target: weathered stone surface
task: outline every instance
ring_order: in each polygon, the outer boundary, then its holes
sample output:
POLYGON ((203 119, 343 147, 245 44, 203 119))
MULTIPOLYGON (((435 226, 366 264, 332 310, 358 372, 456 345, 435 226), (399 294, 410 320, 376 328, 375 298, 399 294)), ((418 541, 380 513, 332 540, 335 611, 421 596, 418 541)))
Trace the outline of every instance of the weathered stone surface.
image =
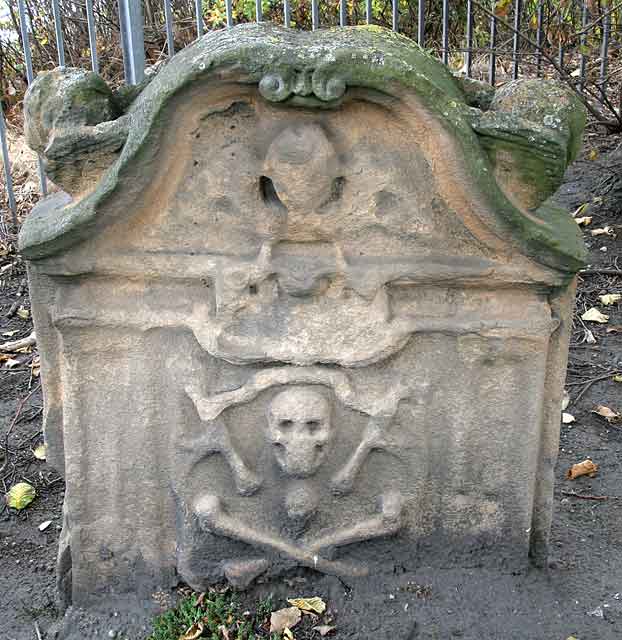
MULTIPOLYGON (((573 219, 545 203, 555 179, 534 188, 532 174, 509 162, 530 146, 543 167, 568 162, 577 128, 570 122, 553 129, 529 106, 512 113, 512 97, 493 99, 490 111, 476 110, 448 71, 405 38, 377 28, 351 28, 305 33, 264 25, 247 25, 209 35, 176 55, 118 118, 128 136, 120 153, 79 198, 59 194, 41 204, 26 221, 19 243, 29 265, 36 330, 43 358, 48 458, 64 472, 68 490, 58 578, 67 600, 82 605, 101 595, 148 594, 180 576, 199 590, 224 577, 241 588, 259 576, 301 566, 349 578, 416 562, 521 564, 528 555, 545 558, 550 521, 552 482, 575 271, 582 265, 583 249, 573 219)), ((31 123, 43 140, 52 129, 31 123)), ((105 100, 96 121, 109 118, 105 100)))

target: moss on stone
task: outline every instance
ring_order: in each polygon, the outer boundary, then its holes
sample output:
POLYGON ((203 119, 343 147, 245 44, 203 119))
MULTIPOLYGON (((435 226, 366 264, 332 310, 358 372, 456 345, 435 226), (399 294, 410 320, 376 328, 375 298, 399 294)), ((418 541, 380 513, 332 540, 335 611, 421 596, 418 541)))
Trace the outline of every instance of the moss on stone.
MULTIPOLYGON (((540 224, 513 205, 496 183, 489 158, 472 126, 472 110, 459 83, 443 65, 406 37, 376 26, 334 28, 312 32, 302 32, 267 24, 249 24, 208 34, 176 55, 134 101, 129 110, 131 121, 129 136, 120 157, 102 178, 95 191, 77 203, 43 220, 36 213, 27 220, 20 237, 20 247, 27 258, 36 259, 64 249, 89 236, 98 224, 97 209, 118 189, 122 188, 124 171, 137 157, 149 142, 165 107, 172 97, 196 81, 209 78, 226 69, 234 70, 241 82, 257 84, 267 72, 291 73, 293 69, 313 69, 315 98, 324 101, 334 100, 332 94, 323 90, 329 79, 337 77, 348 87, 363 87, 394 95, 398 86, 413 91, 428 110, 437 117, 458 143, 471 179, 497 216, 500 229, 526 254, 540 262, 563 271, 574 272, 582 266, 585 252, 574 222, 569 216, 550 215, 540 224)), ((578 122, 570 122, 569 150, 565 158, 571 158, 578 139, 578 122)), ((534 126, 533 139, 537 146, 541 131, 534 126)), ((517 141, 507 140, 509 146, 517 141)))

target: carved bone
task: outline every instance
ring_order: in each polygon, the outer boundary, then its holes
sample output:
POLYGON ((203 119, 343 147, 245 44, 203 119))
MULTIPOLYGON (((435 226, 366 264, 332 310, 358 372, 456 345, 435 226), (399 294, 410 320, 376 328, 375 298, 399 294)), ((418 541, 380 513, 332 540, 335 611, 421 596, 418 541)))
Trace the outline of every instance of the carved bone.
POLYGON ((393 444, 388 441, 386 437, 386 428, 389 424, 392 418, 372 418, 368 423, 364 432, 363 437, 353 454, 343 467, 336 473, 331 482, 332 487, 334 492, 338 494, 346 494, 352 491, 356 477, 360 471, 370 453, 374 450, 388 450, 393 448, 393 444))
POLYGON ((218 418, 212 421, 202 423, 206 429, 200 437, 187 441, 182 445, 184 449, 192 452, 199 459, 212 454, 220 453, 228 464, 231 470, 238 494, 248 496, 256 492, 262 486, 262 479, 248 467, 231 442, 229 431, 222 418, 218 418))

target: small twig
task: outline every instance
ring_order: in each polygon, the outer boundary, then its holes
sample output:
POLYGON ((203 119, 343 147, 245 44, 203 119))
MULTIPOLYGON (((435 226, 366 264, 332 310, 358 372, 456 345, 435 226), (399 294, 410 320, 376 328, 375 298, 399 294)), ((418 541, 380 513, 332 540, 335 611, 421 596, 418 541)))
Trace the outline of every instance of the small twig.
POLYGON ((581 390, 574 400, 571 401, 571 404, 576 404, 593 384, 600 381, 610 378, 615 375, 617 375, 621 372, 619 370, 615 370, 605 374, 591 379, 585 383, 585 387, 581 390))
POLYGON ((36 335, 33 330, 30 335, 24 338, 18 340, 6 342, 0 345, 0 351, 13 352, 36 344, 36 335))
POLYGON ((602 274, 607 275, 611 275, 622 276, 622 270, 614 269, 610 269, 605 268, 601 269, 588 269, 579 271, 578 275, 582 276, 585 275, 600 275, 602 274))
POLYGON ((6 315, 6 317, 12 317, 16 312, 19 306, 22 301, 20 299, 22 296, 26 287, 27 281, 24 277, 20 283, 16 295, 16 300, 14 301, 6 315))
POLYGON ((597 501, 603 501, 607 500, 611 498, 613 499, 617 499, 617 496, 599 496, 587 494, 579 494, 573 491, 563 491, 562 489, 561 493, 565 496, 581 499, 597 501))
POLYGON ((19 403, 14 416, 5 434, 5 443, 4 447, 6 455, 6 458, 0 470, 0 475, 2 474, 9 463, 9 449, 8 445, 9 437, 14 427, 17 422, 25 404, 34 393, 40 388, 41 384, 39 382, 19 403))
POLYGON ((34 625, 35 631, 37 636, 37 640, 42 640, 42 635, 38 624, 35 620, 34 625))

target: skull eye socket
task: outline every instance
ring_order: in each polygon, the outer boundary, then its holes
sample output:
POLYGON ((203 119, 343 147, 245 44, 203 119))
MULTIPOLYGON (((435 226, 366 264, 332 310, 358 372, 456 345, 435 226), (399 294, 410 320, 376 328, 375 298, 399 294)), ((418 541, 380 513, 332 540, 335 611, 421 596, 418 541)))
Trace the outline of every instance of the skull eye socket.
POLYGON ((293 421, 289 419, 283 419, 278 422, 279 427, 282 429, 290 429, 293 425, 293 421))
POLYGON ((321 424, 319 420, 309 420, 305 423, 310 433, 314 433, 315 432, 320 428, 321 424))

